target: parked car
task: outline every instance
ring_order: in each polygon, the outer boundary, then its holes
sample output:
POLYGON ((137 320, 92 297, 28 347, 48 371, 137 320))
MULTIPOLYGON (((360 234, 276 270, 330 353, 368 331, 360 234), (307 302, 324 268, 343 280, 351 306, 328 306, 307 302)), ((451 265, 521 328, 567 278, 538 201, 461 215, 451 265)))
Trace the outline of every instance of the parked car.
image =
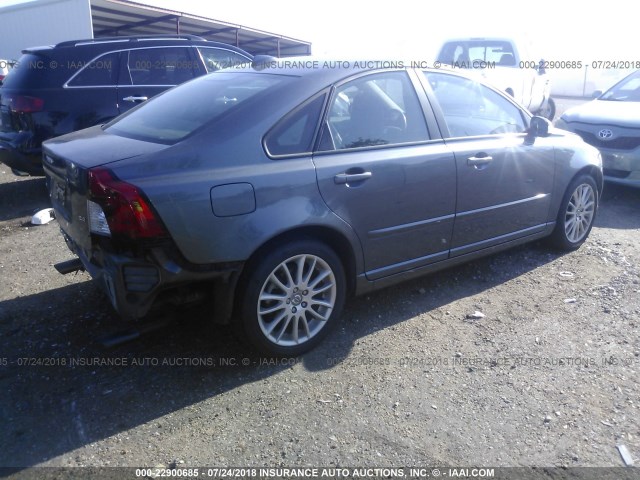
POLYGON ((111 122, 44 142, 44 160, 52 203, 69 248, 80 258, 56 266, 63 274, 84 268, 103 286, 116 310, 126 318, 142 318, 151 308, 209 299, 213 318, 234 324, 259 350, 278 355, 299 355, 316 345, 337 321, 347 294, 360 294, 543 237, 564 249, 575 249, 585 241, 593 224, 602 186, 601 155, 576 135, 551 128, 548 120, 532 116, 505 94, 458 73, 435 70, 360 68, 295 68, 281 62, 253 68, 223 70, 176 87, 111 122))
POLYGON ((218 69, 250 61, 251 55, 230 45, 207 41, 199 37, 183 36, 119 37, 62 42, 52 47, 43 47, 24 50, 15 70, 0 89, 0 160, 17 172, 25 172, 32 175, 43 175, 41 145, 44 140, 98 124, 103 124, 149 98, 179 83, 218 69))
POLYGON ((556 123, 557 127, 576 133, 582 137, 584 141, 598 148, 602 152, 605 180, 612 183, 640 187, 640 69, 627 76, 605 92, 596 92, 594 100, 583 105, 567 110, 556 123))
POLYGON ((5 78, 8 74, 12 67, 14 63, 8 60, 0 59, 0 86, 1 86, 5 78))
POLYGON ((545 60, 534 57, 526 43, 507 38, 479 37, 454 39, 446 41, 441 48, 437 56, 438 61, 456 68, 471 70, 478 72, 488 81, 508 93, 532 113, 553 120, 555 113, 555 103, 550 95, 551 83, 545 68, 545 60))

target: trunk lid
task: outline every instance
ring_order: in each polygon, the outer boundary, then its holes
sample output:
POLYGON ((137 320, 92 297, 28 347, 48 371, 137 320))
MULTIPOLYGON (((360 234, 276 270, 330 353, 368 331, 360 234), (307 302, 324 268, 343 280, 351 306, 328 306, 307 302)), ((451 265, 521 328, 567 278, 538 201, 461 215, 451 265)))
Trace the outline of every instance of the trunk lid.
POLYGON ((169 146, 127 138, 103 132, 102 127, 98 126, 46 141, 43 147, 43 163, 50 197, 58 222, 75 252, 91 259, 92 243, 89 223, 87 202, 89 197, 88 172, 93 168, 132 158, 155 153, 169 146))

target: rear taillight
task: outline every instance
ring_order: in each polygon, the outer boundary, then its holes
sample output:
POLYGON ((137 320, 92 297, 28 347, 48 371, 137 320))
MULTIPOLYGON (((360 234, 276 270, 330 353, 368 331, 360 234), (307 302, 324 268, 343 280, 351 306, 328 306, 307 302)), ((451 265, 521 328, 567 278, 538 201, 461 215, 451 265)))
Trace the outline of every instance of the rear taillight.
POLYGON ((91 232, 102 235, 126 237, 130 239, 147 239, 167 236, 167 232, 161 221, 151 207, 148 201, 137 187, 118 179, 110 170, 103 168, 90 169, 88 174, 89 188, 88 215, 91 232))
POLYGON ((44 107, 44 100, 36 97, 19 95, 7 95, 3 103, 9 106, 11 110, 17 113, 30 113, 42 111, 44 107))

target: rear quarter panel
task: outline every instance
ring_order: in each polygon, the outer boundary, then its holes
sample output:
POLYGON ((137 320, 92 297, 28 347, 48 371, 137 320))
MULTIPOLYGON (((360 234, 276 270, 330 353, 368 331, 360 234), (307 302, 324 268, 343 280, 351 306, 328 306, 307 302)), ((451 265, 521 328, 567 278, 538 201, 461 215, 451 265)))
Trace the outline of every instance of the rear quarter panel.
POLYGON ((138 186, 144 191, 159 214, 184 257, 194 264, 208 264, 233 261, 245 261, 266 242, 280 234, 308 226, 322 226, 335 230, 348 239, 354 249, 360 247, 357 238, 349 226, 327 208, 318 190, 314 166, 310 156, 274 160, 267 157, 261 143, 262 135, 270 123, 257 122, 245 129, 230 129, 227 136, 224 130, 210 130, 187 142, 182 142, 151 156, 123 161, 113 165, 115 174, 138 186), (212 188, 234 184, 251 184, 255 197, 255 211, 229 216, 216 216, 211 195, 212 188))

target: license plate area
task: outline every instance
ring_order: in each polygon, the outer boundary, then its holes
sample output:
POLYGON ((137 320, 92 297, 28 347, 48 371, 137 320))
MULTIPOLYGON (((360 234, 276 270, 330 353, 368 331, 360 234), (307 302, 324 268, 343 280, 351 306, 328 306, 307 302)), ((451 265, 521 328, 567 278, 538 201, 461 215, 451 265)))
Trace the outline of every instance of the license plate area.
POLYGON ((52 204, 56 211, 62 214, 67 221, 70 221, 71 209, 69 198, 69 192, 65 182, 64 183, 52 178, 50 185, 50 197, 52 204))

